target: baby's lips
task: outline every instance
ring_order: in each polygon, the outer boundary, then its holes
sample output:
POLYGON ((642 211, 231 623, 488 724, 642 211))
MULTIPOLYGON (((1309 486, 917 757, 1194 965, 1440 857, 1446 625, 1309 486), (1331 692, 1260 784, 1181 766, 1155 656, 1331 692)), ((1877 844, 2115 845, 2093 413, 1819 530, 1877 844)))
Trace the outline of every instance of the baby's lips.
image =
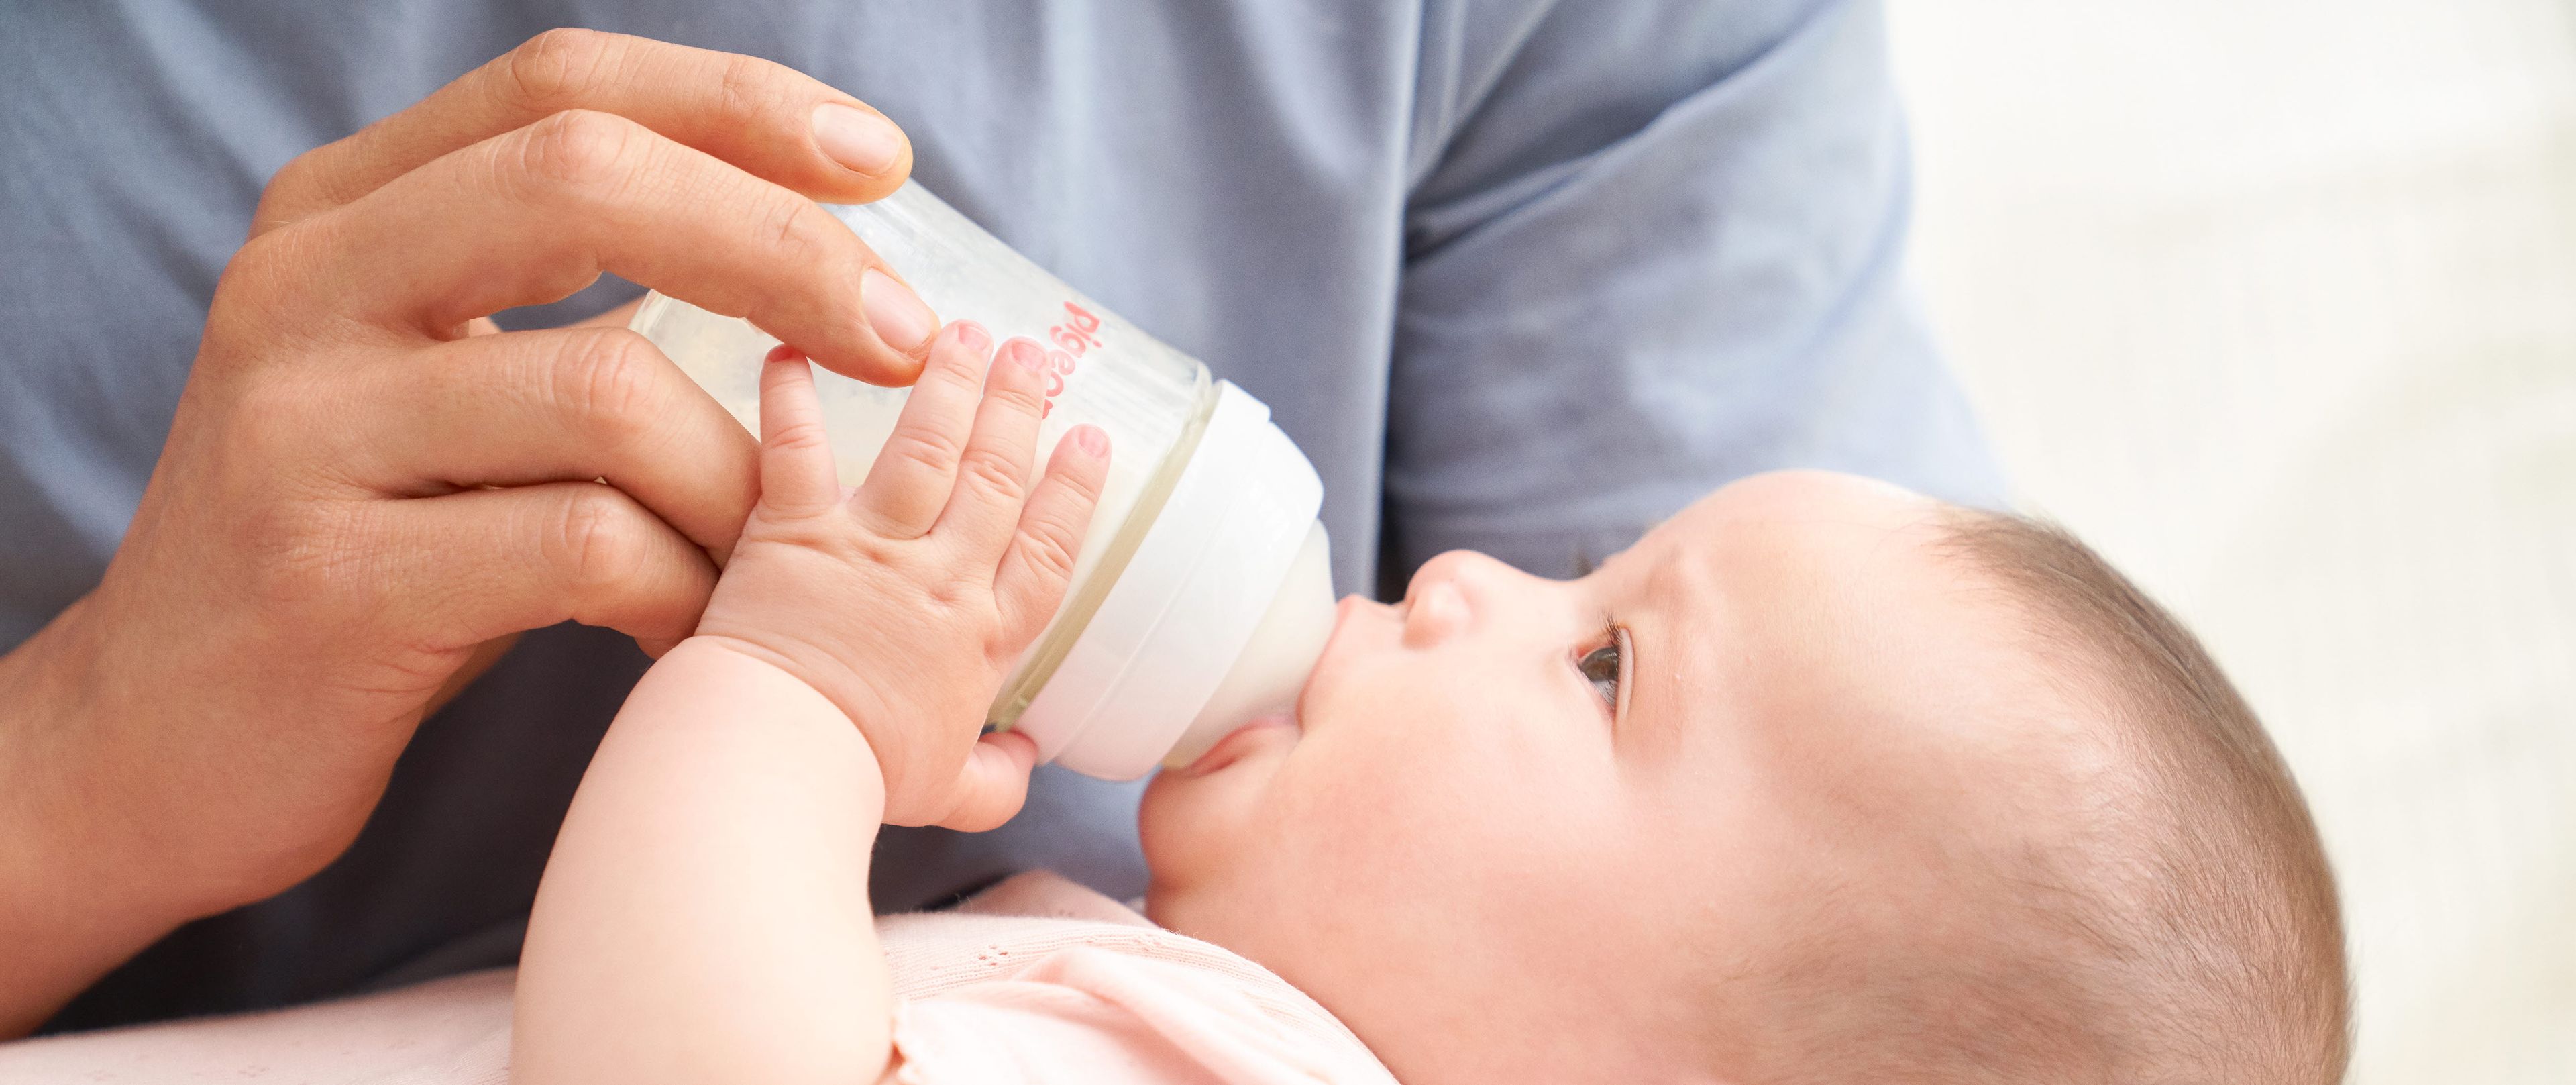
POLYGON ((1265 733, 1277 729, 1295 730, 1297 722, 1288 711, 1260 716, 1231 732, 1186 766, 1174 771, 1183 778, 1197 778, 1219 771, 1258 751, 1263 743, 1272 740, 1273 736, 1265 733))

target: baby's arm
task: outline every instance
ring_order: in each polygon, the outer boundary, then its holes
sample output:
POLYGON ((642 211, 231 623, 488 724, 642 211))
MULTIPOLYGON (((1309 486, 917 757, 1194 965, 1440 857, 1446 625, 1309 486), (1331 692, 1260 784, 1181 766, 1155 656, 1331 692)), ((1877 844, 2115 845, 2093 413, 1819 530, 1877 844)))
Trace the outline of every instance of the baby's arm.
POLYGON ((637 686, 597 752, 555 845, 526 948, 517 990, 515 1077, 521 1081, 848 1083, 873 1081, 888 1060, 888 989, 867 895, 869 857, 884 807, 884 784, 870 745, 839 709, 802 681, 769 663, 713 641, 692 638, 665 656, 637 686))
POLYGON ((978 395, 989 342, 973 325, 954 325, 934 340, 929 366, 876 472, 846 499, 835 484, 804 360, 775 358, 763 377, 763 495, 697 632, 657 663, 629 697, 593 760, 555 844, 532 917, 518 981, 513 1060, 517 1082, 870 1082, 889 1069, 890 991, 866 893, 871 848, 881 821, 989 829, 1018 808, 1035 750, 1020 736, 977 736, 985 709, 1011 661, 1053 613, 1105 470, 1106 440, 1086 427, 1056 451, 1044 480, 1021 502, 1041 406, 1039 373, 1013 342, 978 395))

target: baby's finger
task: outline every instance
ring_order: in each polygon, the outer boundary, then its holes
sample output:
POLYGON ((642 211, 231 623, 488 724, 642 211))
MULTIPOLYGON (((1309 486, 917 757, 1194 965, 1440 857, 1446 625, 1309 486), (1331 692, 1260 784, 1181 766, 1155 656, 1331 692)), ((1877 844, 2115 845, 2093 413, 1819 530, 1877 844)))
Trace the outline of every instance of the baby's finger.
POLYGON ((1017 529, 995 575, 995 598, 1003 633, 1011 645, 1022 646, 1034 639, 1060 604, 1106 477, 1110 451, 1107 434, 1096 426, 1082 425, 1069 430, 1050 458, 1048 469, 1019 517, 1017 529))
POLYGON ((926 367, 854 501, 871 528, 894 538, 915 538, 929 532, 947 503, 989 367, 990 335, 979 325, 961 319, 933 338, 926 367))
POLYGON ((1028 479, 1045 402, 1046 350, 1033 340, 1015 337, 997 352, 971 438, 964 452, 958 481, 938 524, 941 532, 956 535, 968 560, 986 569, 1001 555, 1028 494, 1028 479))
POLYGON ((1036 744, 1027 736, 1013 733, 986 734, 977 741, 959 775, 955 789, 956 803, 938 823, 943 828, 964 832, 982 832, 997 828, 1015 816, 1025 802, 1029 779, 1037 760, 1036 744))
POLYGON ((839 496, 834 459, 823 424, 810 364, 803 353, 783 344, 768 354, 760 381, 761 465, 761 505, 776 513, 796 517, 814 516, 833 507, 839 496))

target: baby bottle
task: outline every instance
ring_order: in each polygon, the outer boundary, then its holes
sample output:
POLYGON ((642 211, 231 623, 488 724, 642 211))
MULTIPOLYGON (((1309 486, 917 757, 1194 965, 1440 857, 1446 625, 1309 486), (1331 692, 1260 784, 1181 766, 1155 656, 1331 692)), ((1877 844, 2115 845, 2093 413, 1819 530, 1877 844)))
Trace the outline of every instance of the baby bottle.
MULTIPOLYGON (((1059 281, 913 182, 876 203, 828 208, 880 254, 943 318, 974 318, 1002 338, 1025 334, 1047 345, 1050 366, 1041 450, 1079 422, 1099 425, 1111 436, 1111 466, 1062 605, 1005 680, 987 720, 1035 739, 1041 759, 1105 779, 1136 779, 1159 762, 1182 766, 1244 723, 1291 706, 1330 631, 1334 609, 1317 473, 1256 398, 1059 281)), ((762 358, 778 341, 747 323, 653 293, 631 323, 755 433, 762 358)), ((891 432, 909 390, 881 388, 817 370, 817 393, 844 484, 862 480, 891 432)))

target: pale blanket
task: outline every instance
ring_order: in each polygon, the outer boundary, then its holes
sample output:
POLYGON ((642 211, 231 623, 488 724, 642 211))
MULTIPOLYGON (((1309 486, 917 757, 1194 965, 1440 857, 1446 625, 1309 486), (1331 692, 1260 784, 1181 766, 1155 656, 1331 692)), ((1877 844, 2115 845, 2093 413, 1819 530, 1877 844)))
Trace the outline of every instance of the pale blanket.
MULTIPOLYGON (((897 993, 894 1028, 902 1085, 1086 1085, 1090 1083, 1253 1085, 1395 1085, 1364 1045, 1319 1005, 1264 968, 1218 947, 1157 928, 1133 911, 1052 874, 1016 877, 952 912, 886 917, 878 923, 897 993)), ((497 1085, 509 1079, 512 974, 500 969, 428 983, 390 993, 274 1012, 168 1023, 0 1046, 0 1082, 141 1085, 242 1082, 272 1085, 497 1085)))

